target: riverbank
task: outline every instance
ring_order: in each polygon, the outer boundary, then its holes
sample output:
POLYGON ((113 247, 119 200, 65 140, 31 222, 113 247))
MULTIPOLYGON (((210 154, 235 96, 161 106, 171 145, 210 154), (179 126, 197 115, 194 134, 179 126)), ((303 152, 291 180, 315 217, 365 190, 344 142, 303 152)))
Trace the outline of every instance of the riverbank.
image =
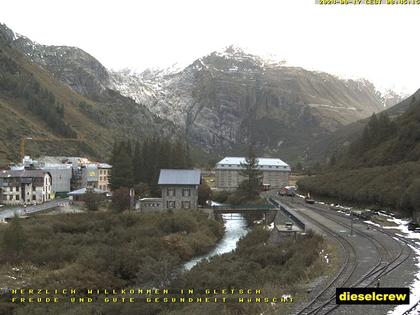
MULTIPOLYGON (((301 299, 305 294, 308 284, 314 279, 323 275, 329 267, 325 257, 327 249, 326 244, 321 236, 310 233, 301 236, 296 241, 286 240, 279 244, 269 244, 269 237, 270 232, 264 225, 258 225, 239 241, 237 249, 233 252, 214 257, 207 262, 202 262, 181 278, 174 280, 173 287, 214 288, 237 288, 260 289, 261 294, 244 294, 246 302, 249 297, 253 302, 240 303, 241 294, 233 294, 228 296, 232 303, 221 303, 180 305, 173 309, 170 314, 196 314, 205 313, 210 309, 213 314, 259 314, 269 311, 288 313, 294 308, 297 299, 301 299), (270 302, 256 302, 258 298, 266 299, 270 302)), ((212 298, 221 298, 225 296, 220 291, 211 295, 212 298)))
POLYGON ((225 233, 222 238, 217 244, 215 248, 208 253, 202 256, 196 257, 184 264, 183 267, 187 272, 202 261, 210 259, 212 257, 223 254, 228 253, 236 249, 237 243, 240 239, 246 235, 250 230, 247 222, 242 215, 238 214, 223 214, 222 217, 225 229, 225 233))
MULTIPOLYGON (((92 288, 159 287, 169 283, 178 267, 192 258, 206 253, 215 247, 224 234, 223 223, 207 219, 206 215, 196 211, 178 211, 175 213, 144 214, 132 213, 88 213, 60 214, 52 216, 36 216, 26 220, 19 220, 20 231, 23 231, 21 251, 16 253, 11 246, 0 246, 0 282, 2 288, 92 288)), ((0 302, 0 312, 5 309, 13 308, 22 312, 32 310, 33 306, 0 302)), ((69 306, 68 305, 37 305, 40 314, 44 308, 45 313, 52 307, 59 313, 69 306)), ((7 233, 16 233, 7 230, 14 226, 10 223, 0 226, 0 240, 7 233)))
MULTIPOLYGON (((223 236, 222 224, 213 220, 208 220, 205 214, 195 211, 144 215, 129 213, 122 214, 94 213, 35 217, 20 223, 26 233, 36 236, 27 243, 24 256, 12 261, 1 251, 0 280, 3 287, 77 288, 81 291, 93 288, 152 288, 171 289, 170 299, 194 299, 191 303, 164 303, 165 296, 149 297, 156 302, 145 303, 147 296, 133 303, 121 303, 123 296, 116 294, 117 303, 103 303, 104 295, 95 296, 93 303, 39 304, 20 305, 0 302, 0 312, 6 309, 21 314, 62 313, 66 310, 84 315, 94 310, 107 314, 129 314, 133 313, 152 314, 195 314, 209 312, 224 314, 236 314, 240 312, 248 314, 259 314, 268 310, 287 313, 293 309, 296 301, 305 298, 308 286, 313 280, 323 276, 331 267, 331 260, 328 256, 329 248, 322 238, 311 233, 298 238, 296 242, 289 240, 277 245, 269 243, 269 231, 265 225, 257 224, 249 233, 245 219, 226 221, 226 232, 223 236), (228 303, 222 304, 214 302, 226 288, 251 289, 261 292, 257 295, 237 292, 229 297, 228 303), (267 299, 271 302, 241 303, 240 298, 267 299), (186 261, 195 267, 188 270, 179 270, 186 261), (195 291, 191 294, 181 293, 183 289, 195 291), (210 303, 201 303, 203 298, 211 299, 210 303), (239 238, 238 248, 232 252, 239 238)), ((0 234, 5 232, 2 227, 0 234)))

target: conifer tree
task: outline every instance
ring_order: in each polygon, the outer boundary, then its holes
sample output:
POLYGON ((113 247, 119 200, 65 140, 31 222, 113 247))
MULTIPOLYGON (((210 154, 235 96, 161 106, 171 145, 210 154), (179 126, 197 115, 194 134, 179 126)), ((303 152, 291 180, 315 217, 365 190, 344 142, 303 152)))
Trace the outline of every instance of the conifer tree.
POLYGON ((112 159, 113 167, 110 183, 113 190, 123 187, 131 188, 134 184, 133 173, 133 165, 131 153, 131 147, 129 143, 121 143, 116 145, 116 146, 113 150, 113 155, 112 159))
POLYGON ((144 181, 143 164, 143 159, 140 142, 139 144, 138 140, 135 145, 135 147, 133 157, 133 161, 134 183, 137 184, 143 181, 144 181))
POLYGON ((259 169, 258 160, 253 149, 252 145, 249 149, 247 157, 245 159, 245 163, 241 163, 241 167, 244 168, 238 173, 245 178, 240 184, 238 190, 239 194, 243 197, 250 200, 254 199, 258 197, 261 185, 262 173, 259 169))

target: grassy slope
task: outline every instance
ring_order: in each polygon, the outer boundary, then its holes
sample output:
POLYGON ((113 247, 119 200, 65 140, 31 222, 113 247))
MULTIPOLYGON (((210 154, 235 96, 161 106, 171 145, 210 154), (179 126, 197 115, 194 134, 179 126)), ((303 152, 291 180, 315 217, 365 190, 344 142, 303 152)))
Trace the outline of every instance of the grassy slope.
POLYGON ((130 99, 122 96, 118 93, 110 90, 105 91, 103 95, 94 100, 82 96, 63 83, 56 80, 52 74, 46 70, 33 63, 26 57, 0 40, 0 49, 17 64, 20 72, 25 74, 21 80, 28 80, 28 75, 33 77, 40 85, 42 89, 46 89, 54 95, 57 102, 64 105, 65 111, 64 119, 77 133, 82 142, 70 141, 60 141, 61 137, 53 132, 42 119, 32 113, 26 108, 24 99, 13 97, 6 91, 0 91, 0 107, 2 115, 2 122, 0 126, 0 166, 12 161, 18 161, 19 142, 24 137, 40 137, 50 139, 52 141, 27 141, 26 153, 32 155, 44 154, 57 155, 67 154, 74 155, 86 155, 93 158, 107 160, 110 150, 115 139, 140 139, 157 133, 166 135, 170 138, 175 137, 176 133, 172 124, 154 116, 143 106, 135 103, 130 99))
POLYGON ((21 70, 32 74, 42 87, 47 89, 54 94, 58 102, 64 104, 65 110, 65 121, 69 123, 77 132, 91 150, 76 142, 63 142, 59 140, 61 137, 55 135, 48 127, 43 120, 33 114, 25 108, 23 99, 12 98, 0 93, 0 105, 2 116, 2 122, 0 125, 0 165, 18 158, 18 151, 20 139, 27 136, 36 137, 46 137, 52 141, 39 142, 33 141, 27 145, 26 153, 30 154, 43 153, 56 154, 71 153, 75 154, 80 153, 86 153, 100 157, 105 157, 111 145, 109 137, 109 131, 96 123, 79 111, 76 105, 83 101, 90 104, 94 107, 100 106, 76 93, 69 88, 59 83, 53 78, 51 74, 30 62, 26 58, 16 51, 8 47, 2 47, 6 54, 14 60, 19 66, 21 70))

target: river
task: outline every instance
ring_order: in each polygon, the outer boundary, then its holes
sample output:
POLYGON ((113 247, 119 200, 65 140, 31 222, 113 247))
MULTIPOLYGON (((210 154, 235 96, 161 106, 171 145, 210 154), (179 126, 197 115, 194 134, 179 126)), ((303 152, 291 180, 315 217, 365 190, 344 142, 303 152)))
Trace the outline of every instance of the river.
POLYGON ((249 228, 247 227, 247 223, 245 219, 241 214, 237 213, 231 214, 222 214, 224 224, 225 228, 225 233, 223 237, 212 251, 205 255, 196 257, 189 261, 183 265, 184 270, 188 271, 201 261, 217 255, 219 255, 233 251, 236 248, 238 240, 249 232, 249 228))

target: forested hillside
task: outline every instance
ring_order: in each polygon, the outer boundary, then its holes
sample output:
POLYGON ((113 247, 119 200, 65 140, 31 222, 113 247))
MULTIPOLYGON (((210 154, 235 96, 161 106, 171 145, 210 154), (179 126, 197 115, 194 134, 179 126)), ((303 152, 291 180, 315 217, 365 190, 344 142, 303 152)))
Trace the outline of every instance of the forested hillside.
MULTIPOLYGON (((332 156, 346 154, 350 143, 355 142, 362 133, 365 127, 368 123, 370 119, 366 118, 344 126, 338 129, 333 133, 321 137, 317 140, 312 142, 308 147, 305 153, 303 163, 309 165, 318 162, 324 163, 329 161, 332 156)), ((390 119, 394 120, 403 114, 407 112, 410 106, 420 100, 420 89, 415 93, 399 103, 383 111, 390 119)))
POLYGON ((405 113, 393 119, 386 112, 379 115, 373 115, 364 128, 362 133, 352 141, 346 150, 340 154, 332 156, 328 165, 324 165, 324 173, 308 177, 298 182, 300 190, 318 195, 336 198, 347 201, 393 208, 416 217, 420 217, 420 98, 412 97, 405 113))

